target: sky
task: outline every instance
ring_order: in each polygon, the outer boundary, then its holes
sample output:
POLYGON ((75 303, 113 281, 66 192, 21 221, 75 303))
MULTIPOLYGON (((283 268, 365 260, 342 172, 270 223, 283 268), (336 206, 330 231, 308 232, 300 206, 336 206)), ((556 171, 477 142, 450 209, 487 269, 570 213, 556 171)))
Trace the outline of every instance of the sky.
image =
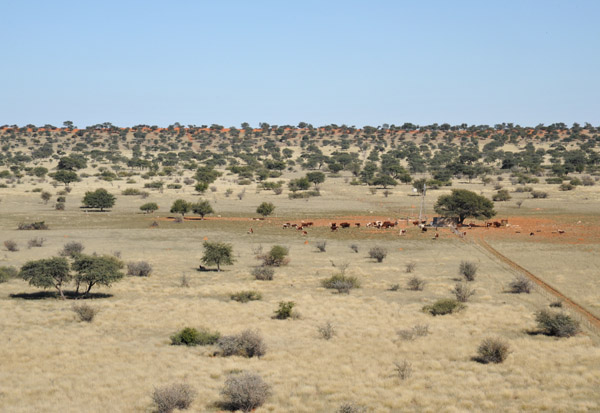
POLYGON ((600 125, 600 0, 437 1, 267 0, 177 1, 140 0, 64 1, 0 0, 0 125, 59 125, 68 120, 80 127, 106 122, 119 126, 184 124, 238 126, 244 121, 255 127, 261 122, 279 125, 307 122, 316 126, 331 124, 354 126, 413 123, 420 125, 439 123, 495 124, 504 122, 530 126, 560 122, 600 125))

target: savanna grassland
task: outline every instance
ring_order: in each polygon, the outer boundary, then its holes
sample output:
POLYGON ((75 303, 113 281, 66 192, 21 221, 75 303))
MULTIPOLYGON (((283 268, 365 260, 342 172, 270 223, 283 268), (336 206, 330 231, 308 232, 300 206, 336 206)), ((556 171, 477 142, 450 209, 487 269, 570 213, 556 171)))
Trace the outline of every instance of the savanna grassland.
MULTIPOLYGON (((556 124, 547 127, 410 125, 358 129, 335 125, 320 128, 262 125, 261 129, 171 126, 163 129, 144 125, 125 129, 104 124, 85 129, 64 128, 6 127, 0 130, 0 242, 13 241, 16 248, 0 247, 0 267, 22 268, 27 262, 57 256, 67 242, 82 243, 85 253, 117 257, 125 263, 145 261, 153 268, 149 277, 125 276, 108 287, 96 285, 87 297, 60 299, 55 289, 32 286, 15 274, 0 284, 0 410, 10 412, 156 412, 152 394, 157 387, 184 382, 197 393, 188 411, 213 412, 229 409, 220 391, 229 377, 243 371, 257 373, 270 387, 270 394, 256 412, 337 412, 345 404, 349 412, 600 411, 600 338, 598 329, 580 314, 534 286, 530 293, 510 293, 510 283, 521 274, 481 247, 481 239, 596 316, 600 317, 599 131, 595 128, 556 124), (422 183, 427 185, 423 214, 430 223, 437 199, 455 189, 467 189, 494 201, 494 220, 508 219, 508 226, 486 228, 484 219, 467 218, 457 237, 448 227, 422 229, 412 223, 419 215, 422 183), (266 349, 261 357, 224 356, 219 345, 173 346, 170 337, 185 327, 204 328, 228 336, 252 328, 263 338, 266 349), (544 334, 535 318, 544 309, 566 314, 580 323, 580 332, 567 338, 544 334), (439 300, 453 298, 457 283, 473 292, 459 312, 434 316, 422 310, 439 300), (290 251, 283 265, 273 267, 273 280, 258 280, 252 273, 275 244, 290 251), (233 263, 215 272, 215 265, 202 263, 205 242, 231 244, 233 263), (502 363, 482 363, 477 348, 488 337, 506 342, 509 353, 502 363), (214 211, 201 220, 192 210, 183 217, 170 209, 178 198, 193 203, 206 199, 214 211), (117 199, 103 211, 81 202, 86 193, 103 187, 117 199), (322 281, 339 273, 356 279, 361 286, 348 291, 324 288, 322 281), (98 311, 91 322, 81 321, 72 307, 85 303, 98 311), (258 291, 262 299, 245 303, 231 300, 232 293, 258 291), (290 319, 273 318, 281 301, 295 303, 290 319), (477 270, 473 282, 458 273, 462 261, 473 263, 477 270), (18 230, 19 224, 44 221, 47 230, 18 230), (255 211, 262 202, 272 203, 276 210, 263 218, 255 211), (388 220, 399 224, 386 230, 366 226, 368 222, 388 220), (368 254, 376 246, 386 251, 381 263, 368 254), (314 222, 300 230, 282 227, 287 223, 314 222), (351 222, 351 227, 331 231, 331 223, 351 222), (155 212, 142 213, 140 205, 157 203, 155 212), (33 238, 43 238, 40 246, 27 246, 33 238), (409 289, 416 276, 422 289, 409 289), (72 182, 68 178, 61 170, 77 174, 72 182)), ((75 288, 72 282, 64 288, 71 293, 75 288)))

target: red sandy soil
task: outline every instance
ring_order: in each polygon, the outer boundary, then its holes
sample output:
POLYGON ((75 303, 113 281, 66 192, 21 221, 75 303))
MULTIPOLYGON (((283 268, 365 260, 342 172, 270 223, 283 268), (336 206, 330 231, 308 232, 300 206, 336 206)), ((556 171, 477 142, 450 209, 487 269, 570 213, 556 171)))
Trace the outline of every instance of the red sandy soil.
MULTIPOLYGON (((485 227, 485 223, 480 221, 471 221, 476 226, 470 229, 467 225, 458 229, 462 232, 466 232, 467 237, 476 236, 492 240, 516 240, 528 242, 547 242, 569 244, 588 244, 600 242, 600 227, 597 222, 586 221, 585 217, 567 216, 548 216, 543 218, 515 217, 508 217, 508 225, 499 228, 485 227), (559 230, 564 232, 559 234, 559 230)), ((204 217, 205 221, 247 222, 249 228, 254 226, 254 229, 266 226, 274 226, 281 227, 284 223, 288 223, 300 225, 307 222, 312 222, 313 226, 304 228, 310 233, 311 228, 318 228, 329 227, 334 222, 338 224, 345 222, 351 223, 351 228, 338 230, 343 231, 352 230, 370 234, 389 233, 397 232, 401 229, 406 229, 410 238, 422 232, 412 224, 412 220, 400 219, 397 227, 386 229, 367 228, 366 223, 376 221, 396 221, 394 217, 378 216, 363 216, 355 215, 326 218, 315 218, 302 220, 281 218, 267 218, 263 219, 246 217, 204 217), (355 223, 361 223, 360 228, 356 228, 355 223)), ((433 236, 437 231, 440 235, 440 239, 456 237, 448 228, 430 228, 422 236, 433 236)), ((149 219, 164 221, 174 220, 174 217, 149 217, 149 219)), ((201 217, 185 217, 184 221, 200 221, 201 217)), ((295 231, 291 227, 288 231, 295 231)))

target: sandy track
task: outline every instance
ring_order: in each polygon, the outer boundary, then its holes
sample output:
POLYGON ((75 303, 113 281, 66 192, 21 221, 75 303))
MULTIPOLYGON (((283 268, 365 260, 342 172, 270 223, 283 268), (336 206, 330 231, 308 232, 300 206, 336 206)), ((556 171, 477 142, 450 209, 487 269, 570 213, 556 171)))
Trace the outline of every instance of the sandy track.
POLYGON ((534 274, 508 258, 495 249, 484 240, 482 236, 474 238, 476 242, 498 259, 507 265, 525 275, 544 291, 554 297, 558 299, 564 304, 565 304, 587 322, 596 333, 600 332, 600 319, 591 313, 582 306, 556 289, 545 282, 534 274))

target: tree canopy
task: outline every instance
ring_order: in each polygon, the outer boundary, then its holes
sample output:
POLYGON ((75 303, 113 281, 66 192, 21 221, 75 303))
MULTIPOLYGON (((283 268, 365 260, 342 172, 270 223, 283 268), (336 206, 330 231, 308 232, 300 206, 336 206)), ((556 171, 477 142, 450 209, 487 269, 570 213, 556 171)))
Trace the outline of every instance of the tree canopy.
POLYGON ((78 181, 78 176, 75 172, 67 170, 60 170, 55 173, 51 176, 57 181, 63 183, 68 187, 69 183, 78 181))
POLYGON ((204 216, 210 214, 214 213, 214 211, 209 201, 205 200, 203 200, 196 203, 191 204, 191 210, 196 214, 200 215, 203 220, 204 216))
POLYGON ((183 216, 188 212, 190 211, 191 204, 188 202, 182 199, 177 199, 173 204, 170 210, 171 213, 179 213, 183 216))
POLYGON ((64 293, 62 287, 72 279, 70 272, 69 264, 66 258, 53 257, 52 258, 26 262, 22 267, 19 273, 20 277, 29 282, 29 284, 37 287, 48 288, 55 287, 60 294, 62 299, 65 299, 64 293))
POLYGON ((272 214, 275 209, 275 207, 272 203, 266 202, 262 202, 257 208, 256 212, 264 217, 265 217, 272 214))
POLYGON ((433 209, 441 215, 447 217, 453 217, 458 219, 458 222, 462 224, 467 217, 482 218, 488 219, 494 216, 496 213, 493 208, 494 205, 492 201, 471 191, 462 189, 453 189, 451 195, 443 195, 439 197, 433 209))
POLYGON ((208 242, 203 243, 204 250, 204 254, 201 260, 204 264, 209 265, 217 265, 217 271, 220 271, 220 265, 232 265, 234 261, 233 254, 232 245, 230 244, 215 242, 214 243, 208 242))
POLYGON ((90 191, 86 192, 84 197, 82 201, 85 207, 92 208, 99 208, 102 212, 106 208, 111 208, 115 203, 116 198, 106 190, 101 188, 94 191, 90 191))
POLYGON ((80 254, 75 259, 71 268, 76 272, 75 277, 77 284, 77 292, 79 291, 79 287, 82 283, 87 287, 83 295, 88 295, 93 285, 103 285, 109 287, 113 283, 123 278, 125 274, 120 271, 124 265, 120 260, 112 256, 96 256, 80 254))

